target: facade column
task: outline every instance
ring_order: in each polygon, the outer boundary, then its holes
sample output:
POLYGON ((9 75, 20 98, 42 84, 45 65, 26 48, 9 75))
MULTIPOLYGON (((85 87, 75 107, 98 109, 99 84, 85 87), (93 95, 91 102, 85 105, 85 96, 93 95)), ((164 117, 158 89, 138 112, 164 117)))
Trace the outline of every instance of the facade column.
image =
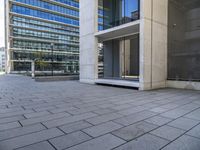
POLYGON ((10 73, 13 69, 13 62, 9 61, 11 60, 10 43, 10 38, 9 40, 10 32, 9 27, 10 21, 9 14, 11 7, 9 4, 9 2, 10 1, 6 0, 4 2, 4 13, 5 29, 5 43, 6 59, 6 68, 5 66, 6 73, 10 73))
POLYGON ((31 63, 31 73, 33 79, 35 76, 35 61, 34 59, 31 63))
POLYGON ((140 90, 147 90, 159 88, 166 87, 167 73, 167 32, 168 4, 168 0, 141 0, 140 3, 141 4, 140 11, 140 66, 140 90))
POLYGON ((80 0, 80 82, 89 83, 95 83, 95 79, 99 78, 98 77, 98 41, 96 37, 94 35, 98 30, 98 0, 80 0))

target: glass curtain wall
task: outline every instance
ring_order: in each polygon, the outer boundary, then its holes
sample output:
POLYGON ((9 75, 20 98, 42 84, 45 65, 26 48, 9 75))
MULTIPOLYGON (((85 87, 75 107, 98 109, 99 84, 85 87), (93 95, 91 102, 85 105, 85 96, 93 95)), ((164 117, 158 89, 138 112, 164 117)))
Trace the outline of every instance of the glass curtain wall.
POLYGON ((136 20, 140 19, 139 18, 139 0, 103 0, 103 28, 104 30, 110 28, 121 25, 122 24, 127 23, 136 20))
POLYGON ((10 43, 11 50, 11 56, 13 67, 13 71, 27 72, 31 71, 31 62, 35 60, 35 65, 36 75, 79 75, 79 0, 54 0, 50 1, 38 0, 15 0, 10 2, 11 9, 10 24, 11 22, 10 31, 10 35, 12 39, 10 43))
POLYGON ((169 1, 168 20, 168 79, 171 80, 198 81, 200 81, 200 1, 198 0, 171 0, 169 1))
POLYGON ((98 29, 99 31, 103 30, 103 0, 98 0, 98 29))
POLYGON ((112 40, 103 42, 99 47, 99 78, 114 79, 115 79, 138 80, 139 76, 139 35, 133 35, 135 36, 131 36, 112 40))

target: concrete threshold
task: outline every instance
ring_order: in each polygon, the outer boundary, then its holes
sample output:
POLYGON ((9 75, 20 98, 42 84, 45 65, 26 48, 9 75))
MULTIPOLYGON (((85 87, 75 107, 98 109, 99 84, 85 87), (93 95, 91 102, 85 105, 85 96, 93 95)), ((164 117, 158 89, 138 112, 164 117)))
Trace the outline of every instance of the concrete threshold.
POLYGON ((126 80, 122 80, 108 79, 96 79, 95 82, 97 84, 101 84, 108 85, 117 86, 126 87, 139 88, 139 81, 133 81, 129 80, 131 81, 126 80))

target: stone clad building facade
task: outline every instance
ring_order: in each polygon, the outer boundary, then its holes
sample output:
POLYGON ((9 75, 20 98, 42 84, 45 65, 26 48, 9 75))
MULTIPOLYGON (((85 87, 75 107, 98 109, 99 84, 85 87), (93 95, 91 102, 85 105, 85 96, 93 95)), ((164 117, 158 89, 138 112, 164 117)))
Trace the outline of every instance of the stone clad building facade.
POLYGON ((80 0, 80 82, 91 83, 118 85, 122 86, 135 87, 141 90, 147 90, 159 88, 171 87, 195 89, 200 89, 200 71, 199 67, 200 63, 200 1, 192 0, 134 0, 80 0))

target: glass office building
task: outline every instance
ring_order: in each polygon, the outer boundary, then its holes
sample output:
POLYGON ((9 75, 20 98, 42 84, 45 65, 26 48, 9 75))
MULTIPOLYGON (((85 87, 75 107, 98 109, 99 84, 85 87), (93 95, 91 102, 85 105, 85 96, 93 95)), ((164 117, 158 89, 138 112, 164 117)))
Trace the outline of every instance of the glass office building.
POLYGON ((52 73, 57 74, 63 74, 70 75, 79 73, 79 0, 54 0, 50 1, 46 0, 7 0, 6 3, 6 24, 7 30, 6 35, 7 39, 6 44, 6 48, 9 54, 8 66, 8 72, 24 72, 31 71, 31 63, 34 59, 35 63, 35 69, 38 73, 47 75, 52 73))

